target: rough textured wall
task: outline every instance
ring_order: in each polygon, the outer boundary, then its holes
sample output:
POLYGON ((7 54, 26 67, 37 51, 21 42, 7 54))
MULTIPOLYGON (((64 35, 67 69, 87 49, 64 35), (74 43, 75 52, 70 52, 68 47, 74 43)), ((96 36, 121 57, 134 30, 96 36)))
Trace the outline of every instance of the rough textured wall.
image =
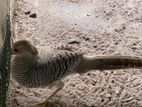
POLYGON ((5 21, 7 13, 7 7, 8 9, 7 4, 7 0, 0 0, 0 49, 1 47, 3 42, 2 42, 4 30, 4 25, 5 27, 4 23, 5 25, 5 21))

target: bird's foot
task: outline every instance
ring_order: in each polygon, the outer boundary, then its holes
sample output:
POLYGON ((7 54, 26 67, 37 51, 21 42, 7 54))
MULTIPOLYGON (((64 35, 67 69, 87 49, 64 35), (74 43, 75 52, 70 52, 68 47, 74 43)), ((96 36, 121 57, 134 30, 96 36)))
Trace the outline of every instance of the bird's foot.
POLYGON ((48 100, 44 100, 46 101, 41 101, 37 103, 37 106, 40 107, 38 106, 43 107, 47 107, 48 105, 48 100))

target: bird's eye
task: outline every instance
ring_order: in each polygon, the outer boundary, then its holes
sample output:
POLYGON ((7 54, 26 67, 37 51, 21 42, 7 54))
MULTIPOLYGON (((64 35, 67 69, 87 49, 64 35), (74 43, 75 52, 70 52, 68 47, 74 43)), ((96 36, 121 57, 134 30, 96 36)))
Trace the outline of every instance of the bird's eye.
POLYGON ((17 50, 15 47, 14 52, 18 52, 18 48, 17 50))

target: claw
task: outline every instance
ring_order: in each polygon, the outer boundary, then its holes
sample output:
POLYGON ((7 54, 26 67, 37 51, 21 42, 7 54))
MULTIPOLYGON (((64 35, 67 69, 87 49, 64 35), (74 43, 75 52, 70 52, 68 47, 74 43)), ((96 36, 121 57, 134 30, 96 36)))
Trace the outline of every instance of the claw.
POLYGON ((41 101, 39 102, 38 102, 37 106, 44 107, 46 107, 48 105, 48 101, 41 101))
MULTIPOLYGON (((40 101, 37 105, 41 107, 46 107, 50 105, 50 104, 49 100, 60 90, 64 87, 64 83, 60 80, 56 82, 54 83, 56 84, 49 86, 51 87, 55 85, 56 87, 57 85, 57 89, 47 98, 48 99, 44 101, 40 101)), ((52 107, 53 107, 53 106, 52 105, 52 107)))

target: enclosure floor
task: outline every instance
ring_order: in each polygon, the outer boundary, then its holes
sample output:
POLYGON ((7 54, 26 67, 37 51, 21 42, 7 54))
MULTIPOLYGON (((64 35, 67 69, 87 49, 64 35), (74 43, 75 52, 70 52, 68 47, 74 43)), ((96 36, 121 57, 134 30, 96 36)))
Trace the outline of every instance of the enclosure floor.
MULTIPOLYGON (((15 32, 17 40, 21 39, 25 39, 29 40, 36 45, 41 46, 45 46, 53 48, 56 46, 72 43, 76 50, 84 52, 86 54, 99 56, 102 55, 126 55, 142 57, 142 0, 17 0, 17 8, 15 11, 15 32)), ((54 96, 50 102, 48 107, 142 107, 142 70, 130 69, 126 69, 124 70, 98 71, 91 71, 85 74, 81 75, 77 74, 71 75, 63 79, 65 87, 54 96)), ((28 89, 21 86, 17 83, 11 80, 9 93, 10 97, 9 103, 9 107, 36 107, 35 102, 40 101, 45 99, 53 92, 47 88, 41 89, 28 89)))

